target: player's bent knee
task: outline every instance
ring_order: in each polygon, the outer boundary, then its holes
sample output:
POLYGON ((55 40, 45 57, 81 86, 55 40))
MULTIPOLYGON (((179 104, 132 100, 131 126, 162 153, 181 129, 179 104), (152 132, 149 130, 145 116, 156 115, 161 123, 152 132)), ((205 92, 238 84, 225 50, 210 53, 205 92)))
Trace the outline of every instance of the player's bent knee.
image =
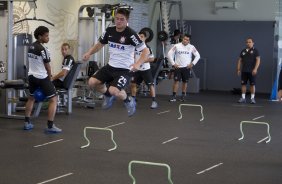
POLYGON ((94 87, 101 83, 100 81, 95 78, 91 77, 88 81, 88 85, 91 87, 94 87))

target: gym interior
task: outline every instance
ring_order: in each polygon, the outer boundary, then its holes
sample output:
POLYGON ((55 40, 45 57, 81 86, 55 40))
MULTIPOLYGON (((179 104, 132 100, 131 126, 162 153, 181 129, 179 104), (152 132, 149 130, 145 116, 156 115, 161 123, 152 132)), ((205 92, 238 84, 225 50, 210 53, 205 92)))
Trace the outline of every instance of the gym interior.
MULTIPOLYGON (((0 2, 0 21, 2 29, 0 37, 0 146, 0 183, 7 184, 20 183, 24 184, 93 183, 101 184, 148 183, 152 184, 175 183, 187 184, 191 183, 266 184, 276 184, 282 182, 281 170, 282 166, 281 162, 281 102, 277 101, 278 78, 281 67, 281 44, 280 44, 282 0, 232 0, 216 1, 196 0, 192 1, 164 0, 128 0, 124 1, 112 0, 82 0, 78 1, 60 0, 14 0, 0 2), (87 83, 88 78, 106 64, 109 58, 107 46, 96 54, 92 55, 89 62, 82 62, 82 55, 96 42, 107 27, 113 24, 114 10, 119 7, 129 8, 131 13, 128 25, 138 32, 145 27, 149 39, 148 45, 152 48, 155 58, 153 74, 158 108, 150 109, 151 100, 148 87, 142 83, 138 89, 136 112, 132 117, 128 117, 122 102, 117 100, 111 109, 102 110, 103 95, 90 88, 87 83), (61 43, 68 42, 71 46, 71 52, 77 63, 69 73, 65 88, 57 90, 58 100, 55 123, 64 130, 59 134, 45 134, 48 103, 44 101, 36 103, 33 110, 32 118, 35 128, 29 131, 22 130, 26 98, 28 94, 27 74, 28 68, 27 49, 34 40, 33 31, 42 24, 50 29, 50 41, 47 45, 51 54, 52 73, 57 73, 61 70, 62 56, 60 52, 61 43), (170 102, 173 80, 170 76, 171 67, 167 61, 167 53, 171 45, 170 40, 175 29, 192 35, 191 42, 201 54, 201 58, 192 71, 188 82, 187 97, 185 101, 170 102), (256 104, 237 104, 241 94, 240 78, 236 73, 237 61, 248 37, 253 38, 255 47, 259 49, 261 62, 258 71, 256 89, 256 104)), ((251 94, 247 91, 247 101, 251 94)), ((181 94, 180 88, 176 95, 181 94)))

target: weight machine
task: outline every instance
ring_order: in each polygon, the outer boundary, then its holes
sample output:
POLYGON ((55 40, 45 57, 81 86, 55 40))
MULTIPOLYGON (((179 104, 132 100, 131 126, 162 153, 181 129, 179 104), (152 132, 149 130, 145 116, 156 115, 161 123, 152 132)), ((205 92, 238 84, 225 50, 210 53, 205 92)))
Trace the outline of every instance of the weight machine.
MULTIPOLYGON (((28 66, 27 57, 28 46, 32 43, 32 35, 27 33, 17 34, 13 34, 12 30, 14 25, 22 22, 31 20, 36 21, 43 21, 49 24, 54 26, 55 25, 43 19, 37 19, 35 14, 35 10, 37 7, 35 1, 37 0, 7 0, 7 8, 8 12, 7 21, 7 57, 6 68, 2 71, 5 71, 5 79, 1 82, 0 89, 1 91, 0 96, 0 100, 2 104, 0 110, 0 117, 14 118, 18 118, 22 119, 25 116, 15 114, 17 107, 17 102, 25 95, 25 91, 28 87, 27 82, 27 70, 28 66), (28 18, 13 22, 13 6, 15 1, 21 1, 28 2, 30 6, 34 9, 34 16, 32 19, 28 18)), ((34 116, 38 116, 39 112, 36 112, 34 116)), ((3 66, 5 64, 3 61, 3 66)))
MULTIPOLYGON (((95 4, 83 5, 79 8, 78 15, 78 60, 82 60, 82 57, 85 51, 86 51, 97 42, 100 36, 105 31, 107 27, 113 25, 113 20, 116 8, 124 8, 132 10, 132 7, 124 3, 119 3, 117 4, 95 4)), ((89 63, 82 66, 82 70, 80 74, 79 79, 80 84, 75 85, 78 91, 77 103, 88 107, 94 108, 95 104, 95 101, 100 99, 101 94, 99 94, 88 88, 87 81, 90 76, 91 76, 89 72, 101 67, 107 64, 108 55, 106 53, 107 45, 97 53, 91 56, 89 63)))

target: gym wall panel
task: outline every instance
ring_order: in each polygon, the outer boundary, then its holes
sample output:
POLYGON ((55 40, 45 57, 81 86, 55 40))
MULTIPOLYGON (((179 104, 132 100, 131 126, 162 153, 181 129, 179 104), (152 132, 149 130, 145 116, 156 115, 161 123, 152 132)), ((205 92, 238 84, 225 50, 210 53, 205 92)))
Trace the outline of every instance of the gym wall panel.
MULTIPOLYGON (((191 43, 197 48, 201 55, 201 57, 207 59, 206 66, 206 79, 203 78, 203 67, 201 63, 197 64, 200 66, 196 65, 195 70, 197 76, 201 78, 201 88, 203 88, 203 84, 205 79, 206 89, 211 90, 229 91, 235 88, 240 88, 240 77, 236 75, 237 62, 240 52, 245 46, 245 41, 247 37, 252 37, 255 43, 255 47, 259 50, 261 57, 261 64, 258 71, 256 90, 260 93, 269 93, 271 90, 274 76, 276 72, 276 62, 273 57, 274 35, 274 21, 185 21, 185 25, 190 25, 192 29, 192 38, 191 43)), ((175 23, 171 23, 172 27, 175 23)), ((174 28, 170 29, 174 31, 174 28)))

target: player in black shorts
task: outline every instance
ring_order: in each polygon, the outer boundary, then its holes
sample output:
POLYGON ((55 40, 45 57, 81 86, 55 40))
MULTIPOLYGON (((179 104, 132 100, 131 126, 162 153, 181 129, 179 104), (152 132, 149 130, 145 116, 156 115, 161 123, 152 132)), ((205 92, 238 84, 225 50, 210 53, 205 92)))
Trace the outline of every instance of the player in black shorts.
POLYGON ((168 55, 168 59, 171 64, 174 68, 175 69, 174 74, 173 92, 171 97, 170 102, 175 102, 176 100, 176 95, 178 90, 179 82, 182 81, 182 95, 180 99, 180 101, 185 101, 185 98, 187 90, 187 84, 189 79, 190 69, 195 65, 196 65, 200 58, 200 55, 194 45, 190 44, 190 41, 191 35, 185 34, 183 36, 182 42, 176 44, 169 50, 168 55), (194 60, 193 58, 194 55, 194 60))
POLYGON ((64 58, 63 59, 62 66, 62 70, 57 74, 53 76, 52 77, 52 81, 56 88, 63 88, 63 82, 65 77, 70 70, 74 63, 74 59, 70 54, 70 45, 67 43, 63 43, 61 47, 61 52, 64 58))
POLYGON ((111 107, 115 98, 115 97, 124 101, 126 107, 128 112, 128 116, 132 116, 136 112, 136 107, 135 100, 130 97, 128 97, 124 89, 128 85, 130 77, 130 71, 137 71, 142 63, 146 60, 149 54, 149 51, 144 42, 142 42, 136 32, 127 26, 130 13, 128 9, 122 8, 118 8, 114 18, 115 26, 106 28, 106 30, 99 39, 98 43, 91 47, 83 56, 83 60, 88 61, 91 55, 99 51, 105 44, 109 44, 109 62, 95 74, 90 78, 88 82, 89 86, 104 94, 104 101, 102 105, 102 109, 107 109, 111 107), (141 51, 140 57, 138 61, 134 63, 134 50, 141 51), (106 87, 105 83, 106 84, 110 87, 106 87))
POLYGON ((260 63, 260 56, 258 50, 254 47, 254 43, 252 38, 247 38, 246 41, 246 48, 241 51, 237 66, 237 73, 239 77, 241 74, 241 86, 242 96, 239 100, 238 103, 246 103, 246 86, 249 80, 250 83, 251 101, 250 100, 251 105, 256 103, 255 98, 255 88, 257 71, 259 67, 260 63))
MULTIPOLYGON (((134 72, 131 82, 131 94, 133 98, 136 98, 137 90, 137 85, 139 85, 144 81, 149 88, 150 90, 150 94, 152 98, 152 102, 151 107, 152 109, 156 109, 158 106, 158 105, 156 101, 156 97, 154 84, 150 63, 154 61, 154 56, 149 46, 147 45, 148 50, 149 48, 150 54, 148 58, 145 63, 143 63, 138 71, 134 72)), ((145 42, 146 36, 146 32, 142 31, 140 31, 139 34, 140 39, 145 42)), ((135 60, 138 61, 139 57, 141 52, 135 51, 135 60)))
POLYGON ((34 32, 34 36, 37 40, 29 47, 28 54, 29 69, 28 74, 29 87, 30 95, 26 104, 24 130, 30 130, 34 127, 30 120, 31 111, 32 111, 35 100, 33 94, 37 88, 41 88, 46 97, 49 101, 48 112, 48 116, 47 127, 46 131, 50 133, 59 133, 63 131, 54 125, 56 124, 53 123, 56 111, 57 103, 57 99, 56 90, 51 80, 50 54, 48 48, 44 44, 49 42, 49 29, 43 26, 39 26, 34 32))

